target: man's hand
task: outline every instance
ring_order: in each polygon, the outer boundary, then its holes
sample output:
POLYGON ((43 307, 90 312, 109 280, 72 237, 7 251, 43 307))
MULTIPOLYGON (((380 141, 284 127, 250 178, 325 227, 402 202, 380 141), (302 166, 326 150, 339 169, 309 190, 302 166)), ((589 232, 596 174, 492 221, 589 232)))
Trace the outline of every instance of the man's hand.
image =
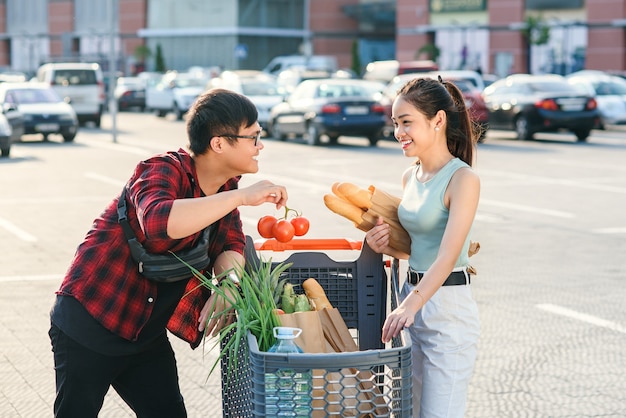
MULTIPOLYGON (((202 309, 199 319, 198 330, 202 332, 206 330, 205 335, 217 336, 221 330, 232 323, 235 319, 236 312, 231 307, 231 303, 218 293, 214 292, 209 298, 202 309)), ((229 286, 223 286, 221 289, 228 295, 230 300, 233 301, 238 297, 237 290, 229 286)))

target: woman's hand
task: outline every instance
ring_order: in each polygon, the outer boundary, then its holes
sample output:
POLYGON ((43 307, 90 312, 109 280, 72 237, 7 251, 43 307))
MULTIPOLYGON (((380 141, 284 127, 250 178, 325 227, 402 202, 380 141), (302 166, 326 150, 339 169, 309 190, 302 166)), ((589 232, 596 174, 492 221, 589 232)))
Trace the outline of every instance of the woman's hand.
MULTIPOLYGON (((235 311, 231 308, 232 304, 221 295, 214 291, 205 304, 201 312, 198 322, 198 330, 202 332, 206 329, 205 335, 217 336, 222 329, 234 322, 235 318, 235 311)), ((230 300, 234 301, 237 296, 235 293, 238 291, 230 286, 225 286, 221 289, 228 295, 230 300)))
POLYGON ((389 224, 383 222, 383 217, 378 217, 376 225, 366 233, 365 239, 370 248, 377 253, 389 253, 389 248, 388 248, 390 240, 391 228, 389 224))
POLYGON ((402 329, 410 327, 414 322, 415 314, 416 313, 404 306, 400 305, 388 315, 384 323, 382 331, 382 342, 386 343, 399 334, 402 329))

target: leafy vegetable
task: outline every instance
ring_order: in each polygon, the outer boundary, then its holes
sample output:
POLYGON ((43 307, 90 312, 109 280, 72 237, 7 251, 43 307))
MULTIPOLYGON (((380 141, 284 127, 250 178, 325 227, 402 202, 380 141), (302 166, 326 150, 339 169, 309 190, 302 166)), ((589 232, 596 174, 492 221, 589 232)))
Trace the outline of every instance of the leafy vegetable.
MULTIPOLYGON (((273 269, 271 259, 267 261, 262 261, 255 266, 249 264, 245 267, 240 266, 213 277, 207 277, 181 259, 176 257, 191 270, 200 283, 225 300, 231 305, 231 309, 227 309, 214 313, 214 317, 229 315, 235 309, 237 320, 223 328, 212 349, 222 344, 221 352, 209 371, 209 376, 213 373, 219 363, 225 356, 228 360, 227 365, 229 371, 237 371, 238 361, 238 355, 241 344, 246 344, 247 332, 251 333, 256 337, 261 351, 267 351, 275 342, 273 328, 281 325, 278 318, 277 303, 280 298, 286 279, 281 275, 293 264, 289 263, 279 263, 273 269), (234 271, 239 279, 239 289, 227 276, 234 271), (224 279, 219 287, 214 281, 218 281, 224 279)), ((228 372, 229 379, 237 373, 228 372)))

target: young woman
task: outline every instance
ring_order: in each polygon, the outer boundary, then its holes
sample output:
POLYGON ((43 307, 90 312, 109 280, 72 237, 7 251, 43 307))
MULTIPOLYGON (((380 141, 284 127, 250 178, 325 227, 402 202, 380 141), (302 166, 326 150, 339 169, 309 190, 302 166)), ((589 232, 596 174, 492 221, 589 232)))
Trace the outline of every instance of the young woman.
POLYGON ((479 324, 477 308, 470 291, 470 276, 467 271, 470 234, 479 199, 480 181, 472 166, 477 138, 461 93, 455 85, 440 79, 412 79, 400 89, 392 107, 395 137, 401 145, 405 156, 417 159, 416 163, 407 169, 402 177, 403 195, 398 210, 399 220, 411 237, 411 254, 403 254, 389 247, 390 227, 381 220, 366 235, 367 244, 376 251, 401 259, 408 259, 409 268, 407 280, 401 292, 402 302, 386 319, 382 332, 382 341, 387 342, 404 328, 408 328, 412 339, 413 383, 413 412, 416 417, 464 417, 467 391, 476 359, 479 324))
MULTIPOLYGON (((175 357, 166 330, 197 347, 205 333, 217 333, 224 324, 222 315, 212 316, 226 308, 225 301, 201 287, 190 271, 188 276, 173 282, 155 282, 139 269, 118 216, 118 198, 114 198, 95 222, 78 249, 59 290, 52 310, 50 335, 55 363, 57 393, 54 408, 55 417, 96 417, 111 385, 139 417, 162 417, 181 418, 187 416, 179 384, 175 357)), ((244 265, 243 254, 245 243, 238 207, 270 203, 279 208, 287 203, 287 190, 283 187, 264 180, 239 190, 238 182, 242 174, 258 172, 257 156, 263 148, 255 105, 248 99, 234 92, 216 89, 202 94, 189 111, 187 125, 189 153, 182 149, 157 155, 139 163, 127 183, 121 198, 126 201, 128 226, 148 253, 166 256, 170 251, 177 253, 196 246, 206 228, 210 226, 206 274, 219 274, 244 265)))

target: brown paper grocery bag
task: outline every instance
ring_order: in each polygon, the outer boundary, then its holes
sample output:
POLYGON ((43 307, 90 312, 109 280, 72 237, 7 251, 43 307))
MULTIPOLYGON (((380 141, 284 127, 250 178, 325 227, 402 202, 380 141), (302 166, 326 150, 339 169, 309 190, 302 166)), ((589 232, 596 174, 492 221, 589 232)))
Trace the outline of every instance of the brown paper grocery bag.
MULTIPOLYGON (((345 370, 350 372, 345 375, 353 376, 342 380, 343 384, 348 386, 355 385, 356 392, 350 394, 359 400, 359 409, 374 410, 377 415, 384 415, 389 414, 389 409, 378 388, 374 386, 372 373, 368 371, 359 371, 353 368, 345 370)), ((337 308, 325 308, 318 311, 325 338, 332 349, 336 352, 354 352, 359 350, 357 345, 337 308)))
MULTIPOLYGON (((367 371, 362 372, 352 368, 346 368, 338 372, 334 372, 321 369, 312 369, 312 405, 314 409, 311 416, 315 418, 322 418, 330 416, 339 417, 367 417, 371 415, 359 412, 363 410, 374 410, 379 416, 388 414, 389 410, 383 398, 376 395, 381 394, 372 381, 372 373, 367 371)), ((295 341, 305 353, 326 353, 358 351, 358 348, 337 308, 326 308, 320 311, 298 312, 279 316, 281 325, 299 328, 304 330, 295 341)))
POLYGON ((310 311, 308 312, 297 312, 290 314, 279 315, 279 319, 282 326, 300 328, 303 332, 293 341, 306 353, 326 353, 327 351, 323 330, 317 311, 310 311))
POLYGON ((401 199, 376 188, 373 185, 368 188, 372 193, 371 202, 371 206, 362 216, 363 222, 356 227, 366 232, 370 230, 376 224, 378 217, 383 217, 384 221, 391 226, 390 237, 390 242, 389 246, 410 255, 411 249, 411 240, 408 234, 401 224, 398 217, 398 209, 401 199))

